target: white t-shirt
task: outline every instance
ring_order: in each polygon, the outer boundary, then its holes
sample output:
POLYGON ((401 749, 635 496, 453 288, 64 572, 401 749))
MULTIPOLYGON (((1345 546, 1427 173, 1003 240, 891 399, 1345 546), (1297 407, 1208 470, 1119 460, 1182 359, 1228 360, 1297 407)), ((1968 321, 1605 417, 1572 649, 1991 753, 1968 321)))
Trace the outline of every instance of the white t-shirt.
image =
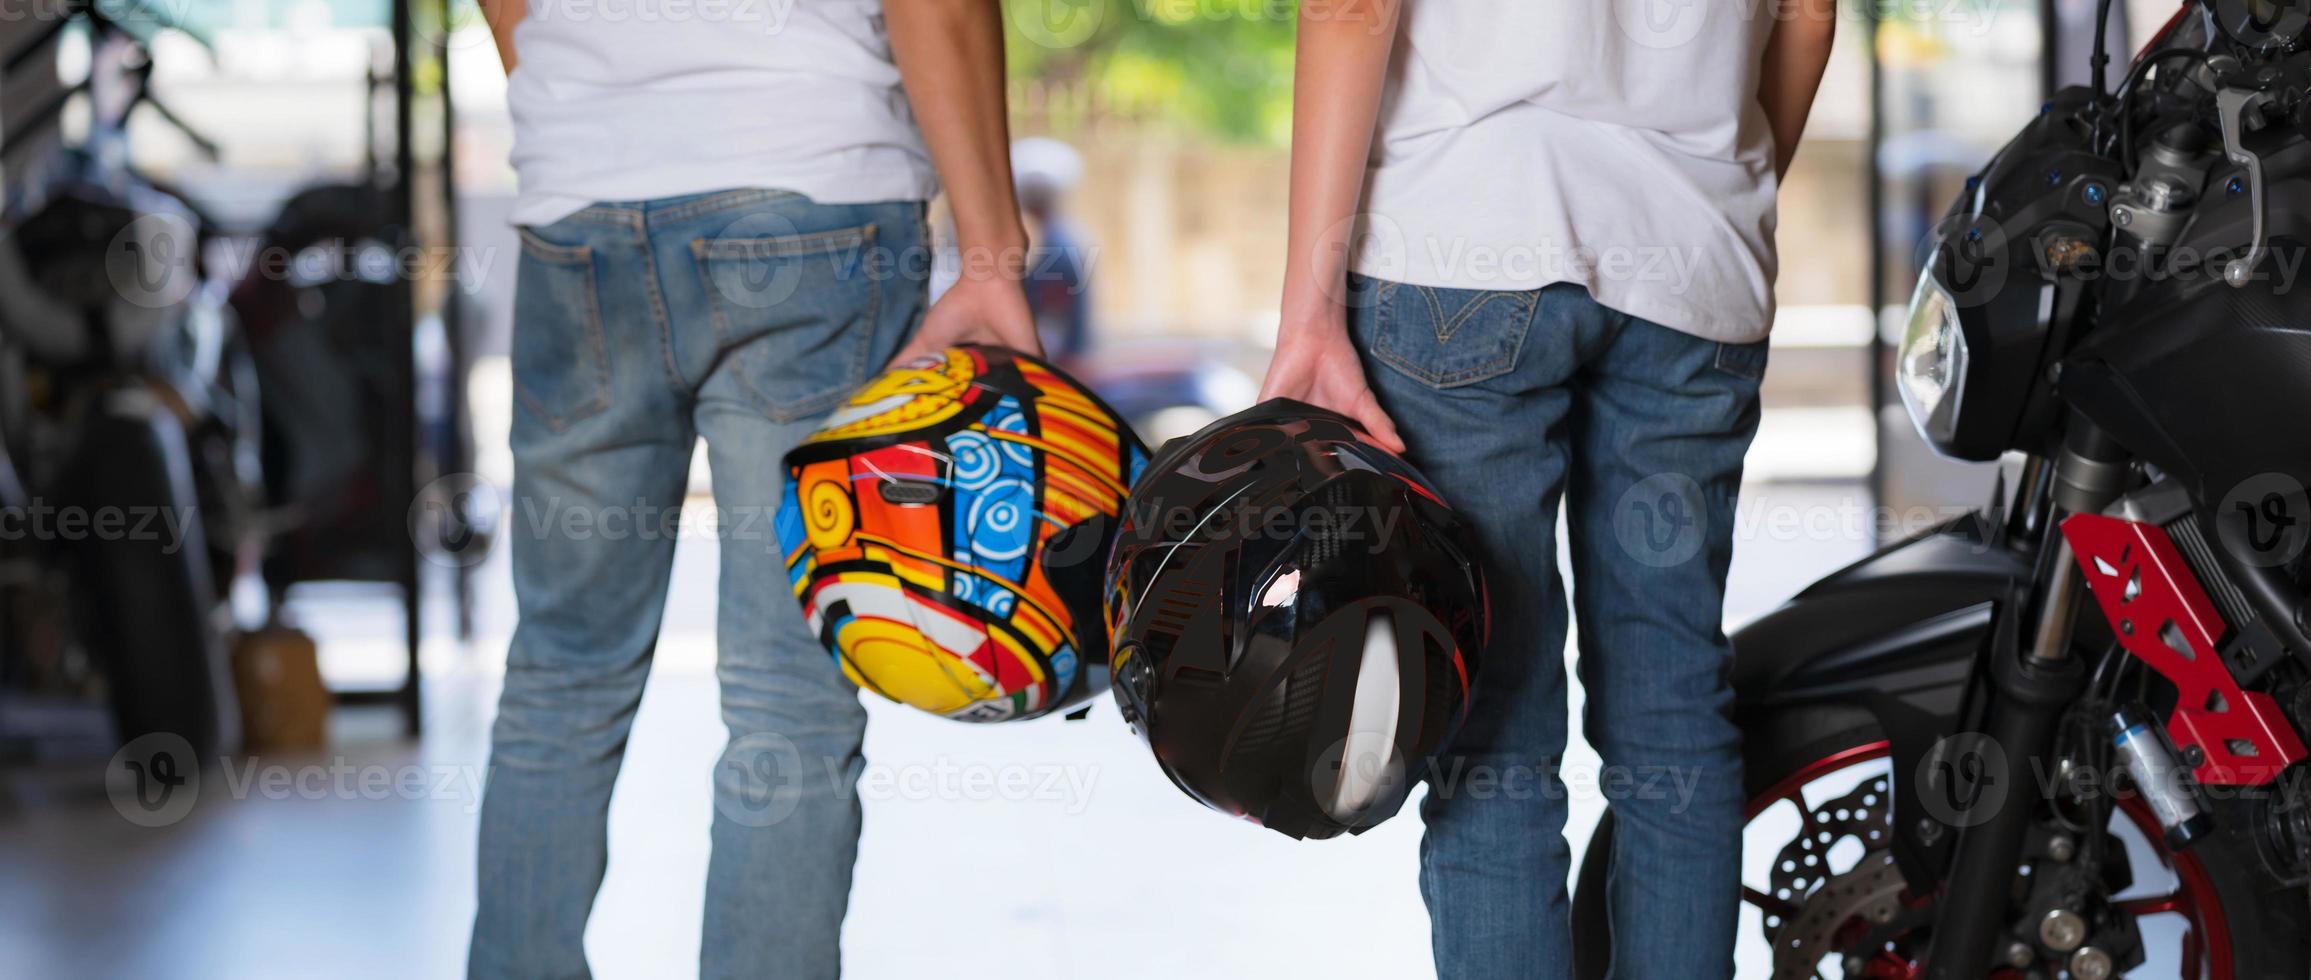
POLYGON ((1352 267, 1366 275, 1430 286, 1519 291, 1565 281, 1580 283, 1609 308, 1712 340, 1747 343, 1767 336, 1773 313, 1775 195, 1771 135, 1756 96, 1763 51, 1777 4, 1755 0, 1407 0, 1366 181, 1364 227, 1352 267))
POLYGON ((531 0, 514 36, 519 61, 508 87, 519 195, 512 218, 522 224, 547 224, 596 201, 642 200, 733 188, 766 187, 799 191, 825 204, 928 199, 937 193, 936 176, 904 96, 884 27, 881 0, 531 0))

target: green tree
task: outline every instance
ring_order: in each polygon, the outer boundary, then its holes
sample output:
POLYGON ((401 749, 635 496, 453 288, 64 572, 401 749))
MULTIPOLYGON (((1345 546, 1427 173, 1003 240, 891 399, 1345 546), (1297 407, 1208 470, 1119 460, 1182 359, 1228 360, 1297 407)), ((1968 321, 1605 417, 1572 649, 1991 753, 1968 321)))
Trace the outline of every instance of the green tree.
POLYGON ((1174 125, 1227 141, 1281 143, 1288 135, 1296 0, 1010 0, 1005 5, 1015 103, 1022 112, 1060 132, 1111 119, 1174 125))

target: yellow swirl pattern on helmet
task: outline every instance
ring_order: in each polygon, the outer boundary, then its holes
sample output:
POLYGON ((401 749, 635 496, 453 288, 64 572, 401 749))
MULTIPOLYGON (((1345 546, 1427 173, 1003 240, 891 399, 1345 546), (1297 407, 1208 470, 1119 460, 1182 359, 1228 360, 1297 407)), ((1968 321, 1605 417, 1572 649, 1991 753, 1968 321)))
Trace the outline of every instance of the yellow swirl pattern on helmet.
POLYGON ((815 479, 802 488, 800 495, 806 532, 813 547, 828 551, 848 544, 856 524, 855 506, 847 489, 834 479, 815 479))

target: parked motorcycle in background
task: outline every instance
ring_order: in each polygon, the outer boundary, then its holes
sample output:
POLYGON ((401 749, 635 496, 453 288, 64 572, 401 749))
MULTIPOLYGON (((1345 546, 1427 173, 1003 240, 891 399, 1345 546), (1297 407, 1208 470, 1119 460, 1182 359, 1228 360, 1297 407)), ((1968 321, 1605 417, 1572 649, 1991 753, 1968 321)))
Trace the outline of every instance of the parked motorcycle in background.
MULTIPOLYGON (((1943 223, 1920 276, 1898 362, 1898 386, 1921 433, 1940 453, 1969 461, 2018 456, 2021 477, 1985 511, 1890 547, 1817 583, 1733 638, 1748 792, 1742 937, 1777 978, 2183 977, 2274 978, 2311 974, 2311 771, 2302 763, 2311 695, 2311 283, 2298 281, 2311 254, 2311 23, 2304 4, 2191 0, 2109 90, 2099 57, 2093 86, 2064 90, 1972 180, 1943 223)), ((1604 896, 1617 841, 1609 816, 1593 836, 1575 898, 1580 976, 1604 977, 1610 955, 1604 896)))
POLYGON ((257 559, 262 503, 254 368, 216 285, 198 269, 204 219, 183 201, 82 157, 75 178, 56 182, 0 242, 0 344, 8 369, 0 386, 0 446, 11 525, 0 544, 8 566, 4 674, 26 737, 55 734, 52 708, 86 695, 110 702, 115 743, 158 732, 182 737, 203 758, 235 745, 237 720, 226 661, 233 624, 223 608, 224 590, 257 559))
MULTIPOLYGON (((257 567, 264 535, 260 410, 254 361, 207 256, 217 225, 186 198, 136 172, 128 162, 125 119, 141 106, 180 129, 184 125, 150 90, 152 59, 139 31, 112 18, 159 14, 70 1, 45 17, 12 20, 0 34, 9 54, 12 113, 0 136, 0 379, 0 761, 55 752, 103 751, 152 733, 178 737, 200 759, 236 746, 239 720, 227 659, 235 628, 225 600, 232 581, 257 567), (76 32, 87 49, 85 77, 66 85, 51 65, 76 32), (84 111, 79 132, 70 138, 60 120, 76 105, 84 111)), ((213 155, 216 147, 196 131, 181 129, 187 142, 213 155)))

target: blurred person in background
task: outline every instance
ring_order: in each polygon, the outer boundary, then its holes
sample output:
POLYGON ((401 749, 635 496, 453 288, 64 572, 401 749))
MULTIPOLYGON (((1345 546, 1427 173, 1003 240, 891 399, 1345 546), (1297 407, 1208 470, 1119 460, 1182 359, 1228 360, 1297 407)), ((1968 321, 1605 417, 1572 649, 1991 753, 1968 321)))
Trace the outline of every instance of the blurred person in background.
POLYGON ((1065 142, 1041 136, 1017 140, 1012 147, 1012 164, 1020 205, 1030 222, 1030 248, 1025 283, 1028 301, 1046 352, 1066 370, 1078 370, 1091 345, 1088 239, 1063 209, 1064 199, 1082 177, 1083 163, 1080 154, 1065 142))
POLYGON ((1562 649, 1569 623, 1553 535, 1560 498, 1567 508, 1588 737, 1627 791, 1608 800, 1618 822, 1608 890, 1616 977, 1730 977, 1738 907, 1743 791, 1722 610, 1742 460, 1755 429, 1772 307, 1775 200, 1831 49, 1832 7, 1681 3, 1476 3, 1463 0, 1377 0, 1300 5, 1286 279, 1276 354, 1262 392, 1342 411, 1418 465, 1482 534, 1492 575, 1493 638, 1466 723, 1428 775, 1421 880, 1442 980, 1571 975, 1565 788, 1558 775, 1567 739, 1562 649))
POLYGON ((781 4, 638 8, 563 0, 481 0, 509 76, 521 244, 513 345, 516 520, 512 564, 519 613, 495 729, 479 842, 479 903, 468 967, 474 977, 584 977, 584 929, 605 869, 607 807, 658 635, 676 539, 665 519, 682 505, 695 439, 706 439, 721 527, 754 531, 721 547, 717 674, 730 741, 717 767, 700 970, 705 977, 833 978, 862 815, 855 791, 865 716, 856 694, 806 629, 769 529, 781 494, 782 457, 842 398, 890 360, 967 341, 1040 351, 1020 283, 1026 245, 1010 174, 998 0, 803 0, 781 4), (926 304, 925 206, 943 181, 956 222, 964 274, 935 304, 926 304))

